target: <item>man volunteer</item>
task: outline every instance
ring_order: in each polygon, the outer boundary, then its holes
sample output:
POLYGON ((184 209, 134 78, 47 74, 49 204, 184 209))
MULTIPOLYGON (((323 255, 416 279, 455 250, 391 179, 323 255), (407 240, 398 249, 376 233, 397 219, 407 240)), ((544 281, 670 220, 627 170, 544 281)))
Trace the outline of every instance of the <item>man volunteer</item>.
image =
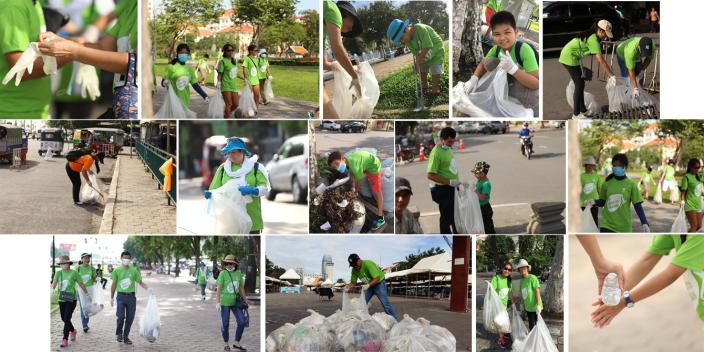
MULTIPOLYGON (((77 270, 82 282, 86 286, 89 296, 92 295, 92 290, 101 288, 95 288, 94 284, 97 280, 97 274, 96 270, 90 263, 92 255, 88 253, 82 253, 81 256, 81 262, 77 270)), ((84 333, 87 333, 89 329, 88 325, 89 321, 89 317, 84 312, 83 302, 81 302, 80 311, 81 320, 84 333)))
POLYGON ((142 288, 150 290, 147 285, 142 282, 141 274, 138 268, 132 264, 131 255, 127 250, 121 253, 121 265, 113 270, 111 277, 112 281, 111 292, 111 307, 117 302, 117 310, 116 314, 117 318, 116 337, 117 342, 123 342, 131 346, 132 342, 128 337, 135 316, 137 303, 135 294, 136 288, 135 283, 139 284, 142 288), (117 290, 117 297, 114 296, 117 290))
POLYGON ((637 83, 637 78, 650 64, 655 58, 655 54, 654 45, 651 38, 647 37, 633 37, 619 44, 616 49, 617 59, 622 77, 630 77, 631 86, 635 87, 632 92, 633 97, 639 97, 640 92, 638 87, 644 84, 644 77, 640 77, 637 83))
POLYGON ((349 266, 352 267, 350 284, 346 285, 348 289, 357 286, 357 278, 367 283, 363 286, 363 290, 365 297, 365 302, 368 304, 374 294, 380 301, 386 313, 398 321, 398 317, 388 299, 388 295, 384 272, 371 260, 363 260, 355 253, 349 255, 348 260, 349 266))
POLYGON ((440 234, 449 234, 456 233, 454 221, 454 206, 455 190, 461 183, 459 179, 457 165, 451 148, 454 143, 456 136, 456 131, 450 127, 445 127, 440 131, 439 142, 432 150, 429 157, 427 172, 427 178, 433 182, 431 189, 431 196, 433 201, 438 204, 440 215, 440 234))

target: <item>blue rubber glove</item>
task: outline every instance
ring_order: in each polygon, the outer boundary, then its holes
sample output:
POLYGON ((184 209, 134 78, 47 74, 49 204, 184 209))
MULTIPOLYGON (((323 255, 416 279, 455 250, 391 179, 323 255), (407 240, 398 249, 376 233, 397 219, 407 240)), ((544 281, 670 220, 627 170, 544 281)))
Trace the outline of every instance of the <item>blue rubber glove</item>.
POLYGON ((241 193, 243 196, 252 195, 259 195, 259 190, 257 187, 251 186, 240 186, 238 189, 241 193))
POLYGON ((210 199, 212 195, 212 192, 208 190, 206 190, 206 192, 205 190, 203 194, 205 198, 206 199, 210 199))

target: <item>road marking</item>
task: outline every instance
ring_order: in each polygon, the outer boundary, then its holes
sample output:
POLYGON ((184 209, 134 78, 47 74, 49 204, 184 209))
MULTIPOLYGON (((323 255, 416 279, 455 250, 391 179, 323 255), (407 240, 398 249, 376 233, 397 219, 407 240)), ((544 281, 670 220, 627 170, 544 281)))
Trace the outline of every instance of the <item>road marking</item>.
MULTIPOLYGON (((530 203, 505 203, 507 204, 492 205, 492 209, 505 207, 520 206, 528 205, 530 203)), ((420 217, 433 216, 440 215, 439 211, 432 211, 434 212, 421 213, 420 217)))

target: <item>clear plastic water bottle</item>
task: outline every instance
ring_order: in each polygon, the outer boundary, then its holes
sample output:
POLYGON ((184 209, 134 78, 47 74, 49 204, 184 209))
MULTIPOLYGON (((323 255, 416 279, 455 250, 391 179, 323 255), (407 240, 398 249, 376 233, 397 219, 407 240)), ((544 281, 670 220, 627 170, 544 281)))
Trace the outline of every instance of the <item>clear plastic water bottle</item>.
POLYGON ((616 306, 620 302, 621 296, 621 291, 619 287, 618 277, 616 273, 609 273, 604 280, 602 288, 602 294, 601 298, 602 302, 606 305, 612 306, 616 306))

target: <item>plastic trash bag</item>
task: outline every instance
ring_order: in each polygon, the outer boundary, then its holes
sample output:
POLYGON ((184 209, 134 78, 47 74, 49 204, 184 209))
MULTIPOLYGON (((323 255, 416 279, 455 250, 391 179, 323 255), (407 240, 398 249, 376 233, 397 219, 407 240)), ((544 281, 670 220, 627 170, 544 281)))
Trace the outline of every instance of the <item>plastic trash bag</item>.
POLYGON ((510 320, 507 312, 499 296, 490 283, 486 280, 487 290, 484 299, 484 304, 483 308, 484 316, 484 326, 487 331, 494 331, 506 333, 510 333, 511 331, 510 320))
POLYGON ((671 233, 678 234, 684 234, 688 233, 688 225, 685 212, 684 205, 681 205, 679 212, 673 223, 671 227, 671 233))
MULTIPOLYGON (((584 96, 585 107, 587 108, 587 112, 591 114, 596 114, 600 113, 599 106, 593 94, 585 91, 584 96)), ((575 88, 574 81, 570 80, 566 88, 566 96, 568 104, 573 109, 573 97, 575 88)))
POLYGON ((325 320, 324 316, 311 309, 309 309, 306 311, 310 313, 310 315, 309 316, 302 319, 296 324, 298 325, 309 325, 314 326, 323 324, 325 320))
POLYGON ((336 345, 341 346, 345 352, 355 352, 359 351, 368 352, 380 352, 383 343, 386 339, 386 331, 376 320, 369 318, 365 320, 349 319, 341 324, 336 330, 336 345))
POLYGON ((290 323, 286 323, 286 324, 282 326, 270 333, 267 337, 265 341, 265 348, 266 352, 277 352, 283 349, 287 337, 290 333, 296 326, 290 323))
POLYGON ((437 351, 454 351, 456 348, 456 339, 452 333, 446 328, 435 325, 429 325, 429 323, 423 319, 421 322, 422 325, 426 325, 421 332, 420 335, 425 337, 429 339, 433 344, 437 346, 437 351))
POLYGON ((454 214, 455 226, 459 234, 484 234, 484 225, 478 198, 472 185, 463 185, 455 189, 454 214))
POLYGON ((209 290, 215 292, 217 289, 217 282, 214 277, 212 273, 210 273, 206 282, 206 285, 209 290))
POLYGON ((403 319, 392 327, 388 334, 389 338, 394 337, 408 335, 419 335, 424 328, 424 324, 420 322, 428 321, 420 317, 417 322, 407 314, 404 314, 403 319))
POLYGON ((297 325, 289 332, 284 341, 284 347, 278 351, 291 352, 308 352, 313 351, 318 352, 326 352, 331 351, 332 343, 331 335, 326 332, 321 326, 301 325, 297 325))
POLYGON ((350 92, 351 77, 337 61, 334 61, 331 66, 333 74, 334 94, 333 92, 332 102, 336 112, 340 118, 346 118, 351 117, 353 98, 351 91, 350 92))
POLYGON ((9 70, 3 79, 1 84, 6 85, 15 76, 15 86, 19 85, 24 75, 25 71, 29 74, 33 73, 34 61, 41 56, 43 60, 43 70, 46 75, 51 75, 56 73, 58 69, 57 66, 57 62, 55 57, 41 54, 39 50, 37 42, 31 42, 24 51, 13 67, 9 70))
POLYGON ((224 118, 225 102, 222 96, 220 88, 217 88, 215 94, 211 98, 208 108, 208 118, 220 119, 224 118))
POLYGON ((53 156, 53 152, 54 153, 52 148, 50 147, 48 147, 45 153, 44 158, 45 162, 46 160, 50 160, 53 156))
POLYGON ((266 99, 268 101, 272 101, 275 97, 273 90, 271 81, 272 79, 271 78, 267 78, 262 88, 262 93, 266 99))
POLYGON ((357 97, 355 92, 350 89, 352 78, 337 61, 332 63, 332 68, 334 80, 334 92, 332 101, 339 118, 370 118, 377 103, 380 95, 380 91, 377 80, 374 74, 373 70, 368 62, 362 62, 358 64, 358 75, 361 88, 362 97, 357 97))
POLYGON ((349 316, 345 314, 345 313, 338 309, 335 313, 325 318, 324 323, 323 323, 328 329, 330 331, 334 332, 340 324, 349 319, 349 316))
POLYGON ((396 321, 392 316, 387 314, 383 312, 377 312, 372 315, 372 318, 380 324, 384 329, 384 330, 388 332, 396 323, 396 321))
POLYGON ((599 229, 592 216, 591 212, 590 207, 586 207, 582 212, 581 217, 581 233, 600 233, 599 229))
POLYGON ((79 199, 82 203, 89 204, 95 204, 100 200, 101 196, 97 189, 99 187, 98 184, 97 178, 95 174, 92 174, 88 176, 90 181, 93 186, 89 186, 87 183, 83 183, 81 187, 79 195, 79 199))
POLYGON ((541 316, 539 314, 537 323, 527 336, 525 341, 520 349, 513 348, 513 351, 530 352, 559 352, 551 336, 548 328, 541 316))
POLYGON ((475 90, 469 95, 465 93, 464 82, 460 82, 453 88, 452 93, 454 104, 454 109, 471 117, 502 117, 533 118, 534 114, 532 109, 524 107, 516 98, 509 96, 509 90, 507 74, 503 69, 497 67, 495 70, 486 72, 480 79, 475 90))
POLYGON ((167 90, 165 98, 163 103, 161 107, 153 117, 155 119, 195 119, 198 115, 194 112, 185 107, 174 91, 174 88, 170 87, 165 90, 167 90))
POLYGON ((139 334, 143 337, 148 341, 152 343, 156 341, 159 336, 160 330, 160 317, 156 298, 154 294, 150 294, 143 314, 140 320, 140 327, 139 334))
POLYGON ((656 204, 661 204, 662 202, 662 186, 661 182, 658 182, 655 194, 653 200, 656 204))
POLYGON ((439 351, 445 351, 438 349, 439 347, 430 339, 422 335, 400 335, 389 338, 384 344, 382 351, 385 352, 416 352, 439 351))
MULTIPOLYGON (((76 284, 75 287, 78 294, 78 298, 81 308, 86 316, 90 317, 95 315, 99 313, 103 309, 104 305, 93 301, 93 293, 96 289, 96 286, 87 286, 86 288, 89 294, 85 294, 78 284, 76 284)), ((100 290, 99 288, 96 290, 100 290)))
POLYGON ((677 185, 675 185, 672 189, 671 187, 670 200, 672 202, 679 202, 680 200, 680 193, 679 189, 677 185))
POLYGON ((359 296, 352 296, 348 291, 344 291, 343 294, 342 312, 348 315, 354 315, 360 317, 365 317, 369 316, 368 307, 364 295, 364 291, 361 292, 359 296))
POLYGON ((104 308, 106 301, 104 293, 102 291, 102 287, 100 286, 96 283, 96 284, 90 287, 94 287, 91 293, 90 291, 93 304, 100 307, 100 309, 104 308))
POLYGON ((239 105, 234 114, 236 118, 248 118, 255 117, 257 113, 257 106, 254 98, 254 94, 251 87, 249 83, 246 83, 240 92, 239 101, 239 105))
POLYGON ((529 333, 527 328, 521 317, 520 313, 515 305, 512 305, 511 326, 511 334, 513 341, 513 350, 520 350, 520 348, 525 341, 529 333))
POLYGON ((238 189, 240 185, 243 185, 243 180, 240 178, 229 181, 219 188, 211 190, 212 214, 215 224, 215 234, 247 234, 251 231, 252 221, 246 209, 246 204, 250 202, 252 198, 243 196, 238 189))
POLYGON ((632 94, 633 90, 629 77, 620 77, 612 76, 607 80, 606 89, 609 101, 609 112, 622 112, 629 109, 647 106, 653 106, 658 107, 659 103, 656 98, 641 87, 640 88, 639 97, 635 98, 632 94))

